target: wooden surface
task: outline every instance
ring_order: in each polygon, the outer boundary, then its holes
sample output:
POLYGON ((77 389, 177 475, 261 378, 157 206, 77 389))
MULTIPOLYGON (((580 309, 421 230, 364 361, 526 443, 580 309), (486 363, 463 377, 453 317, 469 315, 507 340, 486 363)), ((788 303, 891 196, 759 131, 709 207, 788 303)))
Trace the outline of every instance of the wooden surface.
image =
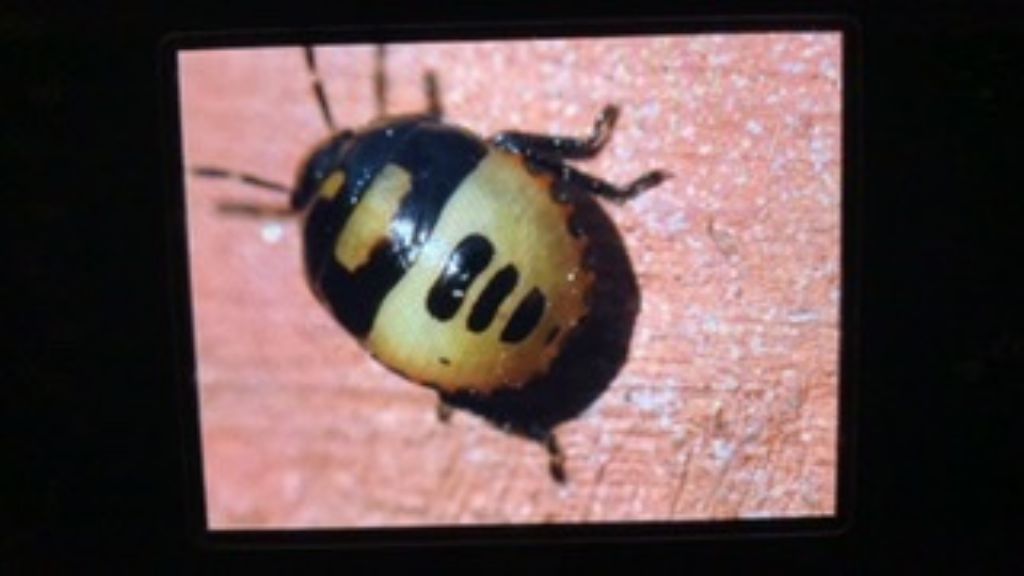
MULTIPOLYGON (((505 128, 584 135, 604 103, 615 102, 624 110, 617 131, 601 157, 581 165, 588 171, 621 183, 655 167, 671 171, 675 178, 625 206, 604 205, 624 240, 642 296, 627 360, 607 389, 582 415, 556 429, 567 456, 568 484, 552 483, 542 447, 496 429, 474 415, 458 411, 447 425, 437 422, 434 393, 409 384, 374 363, 316 303, 303 280, 297 222, 235 218, 216 212, 215 204, 226 199, 277 202, 279 197, 228 181, 187 179, 202 435, 210 523, 215 527, 314 527, 526 522, 651 520, 828 515, 835 507, 840 209, 840 39, 838 35, 740 35, 533 44, 433 45, 390 49, 388 61, 392 112, 422 109, 421 72, 428 66, 438 71, 447 119, 488 135, 505 128)), ((190 53, 181 58, 184 162, 244 170, 291 185, 309 147, 327 135, 298 48, 190 53)), ((317 51, 336 122, 354 127, 373 117, 371 48, 324 49, 317 51)))

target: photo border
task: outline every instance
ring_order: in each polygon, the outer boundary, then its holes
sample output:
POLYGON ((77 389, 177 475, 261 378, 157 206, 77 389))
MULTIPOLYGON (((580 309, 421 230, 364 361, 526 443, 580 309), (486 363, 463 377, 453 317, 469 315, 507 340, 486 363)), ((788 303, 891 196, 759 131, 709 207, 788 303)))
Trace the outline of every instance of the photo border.
POLYGON ((165 36, 160 44, 161 124, 164 140, 161 160, 165 183, 164 202, 167 243, 175 384, 179 387, 187 536, 205 549, 267 548, 370 548, 401 546, 586 543, 643 541, 648 542, 805 537, 835 538, 851 529, 855 493, 856 393, 862 370, 861 308, 863 180, 861 32, 856 20, 843 16, 772 17, 721 17, 632 19, 628 20, 543 20, 503 22, 373 25, 301 29, 271 29, 216 32, 177 32, 165 36), (470 525, 443 525, 410 527, 242 530, 209 528, 206 509, 192 315, 179 100, 178 52, 185 49, 267 47, 299 44, 354 44, 402 42, 595 38, 621 36, 752 33, 834 32, 841 35, 842 141, 840 274, 841 282, 836 494, 835 514, 827 517, 772 519, 647 521, 584 524, 470 525))

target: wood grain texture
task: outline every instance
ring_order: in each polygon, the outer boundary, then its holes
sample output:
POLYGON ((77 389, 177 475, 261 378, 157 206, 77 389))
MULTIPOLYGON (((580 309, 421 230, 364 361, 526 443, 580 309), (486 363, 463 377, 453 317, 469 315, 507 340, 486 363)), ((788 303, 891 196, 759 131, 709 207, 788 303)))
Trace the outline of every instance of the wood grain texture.
MULTIPOLYGON (((392 112, 417 111, 425 105, 421 74, 427 67, 438 71, 447 119, 486 134, 508 129, 585 135, 602 106, 614 101, 624 113, 604 154, 579 166, 615 182, 626 182, 649 169, 667 169, 675 177, 625 206, 604 205, 623 237, 643 296, 627 361, 609 388, 581 416, 556 430, 567 456, 568 484, 552 483, 541 446, 504 433, 471 414, 458 411, 447 425, 437 422, 433 392, 410 385, 373 362, 315 301, 304 281, 296 221, 228 217, 215 209, 220 200, 283 202, 273 194, 231 182, 190 177, 186 183, 204 460, 210 523, 215 527, 319 527, 523 522, 652 520, 827 515, 834 511, 836 474, 841 135, 840 37, 836 35, 745 35, 662 39, 394 47, 388 57, 392 112)), ((310 146, 327 135, 298 48, 188 53, 180 61, 185 165, 216 165, 291 184, 310 146)), ((336 122, 344 126, 363 124, 374 115, 371 48, 322 49, 317 54, 336 122)))

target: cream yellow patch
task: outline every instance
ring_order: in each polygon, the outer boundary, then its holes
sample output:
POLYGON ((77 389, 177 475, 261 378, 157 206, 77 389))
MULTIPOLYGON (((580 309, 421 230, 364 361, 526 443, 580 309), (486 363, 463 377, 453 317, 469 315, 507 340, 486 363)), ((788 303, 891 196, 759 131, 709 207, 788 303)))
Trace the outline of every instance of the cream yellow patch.
POLYGON ((378 174, 353 211, 338 238, 335 247, 335 258, 347 271, 354 272, 368 260, 373 249, 382 240, 387 238, 390 225, 401 204, 402 200, 411 189, 411 174, 397 165, 389 164, 378 174))
POLYGON ((344 171, 338 170, 331 173, 322 183, 319 190, 319 195, 323 198, 329 200, 334 199, 343 188, 346 180, 346 175, 344 171))
POLYGON ((547 335, 557 326, 563 335, 577 324, 586 311, 585 298, 594 278, 579 267, 584 240, 573 238, 565 224, 571 207, 551 201, 549 182, 527 173, 518 157, 493 149, 453 193, 414 265, 383 300, 367 340, 368 347, 386 364, 398 366, 413 379, 435 385, 447 391, 472 390, 484 392, 519 384, 545 371, 558 351, 559 340, 548 346, 547 335), (470 286, 458 313, 448 321, 440 321, 427 311, 426 297, 454 247, 469 234, 479 234, 488 238, 496 250, 488 266, 470 286), (517 285, 501 305, 492 323, 480 334, 467 329, 467 319, 486 284, 502 268, 512 263, 520 273, 517 285), (536 287, 546 296, 546 307, 539 324, 523 341, 512 344, 501 342, 500 335, 522 298, 536 287))

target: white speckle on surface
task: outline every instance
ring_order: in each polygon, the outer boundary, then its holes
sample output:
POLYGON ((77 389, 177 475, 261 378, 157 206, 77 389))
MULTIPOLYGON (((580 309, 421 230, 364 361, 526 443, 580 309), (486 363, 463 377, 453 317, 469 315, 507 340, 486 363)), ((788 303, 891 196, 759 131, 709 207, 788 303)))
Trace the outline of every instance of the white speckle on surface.
POLYGON ((763 125, 756 120, 752 119, 746 123, 746 130, 750 133, 756 135, 760 135, 763 131, 763 125))
POLYGON ((716 67, 726 65, 734 61, 736 57, 731 53, 726 52, 722 53, 714 53, 708 57, 708 61, 710 65, 716 67))
POLYGON ((660 113, 660 104, 656 101, 649 101, 639 108, 636 114, 640 119, 649 120, 656 119, 660 113))
POLYGON ((715 439, 712 444, 712 451, 715 458, 720 461, 727 460, 732 457, 735 451, 735 447, 733 443, 722 439, 715 439))
POLYGON ((744 89, 750 84, 750 80, 745 76, 738 74, 734 74, 731 76, 731 80, 734 87, 738 89, 744 89))
POLYGON ((668 411, 663 411, 660 415, 658 420, 658 424, 661 429, 667 430, 675 428, 677 422, 676 418, 671 417, 668 411))
POLYGON ((723 391, 733 391, 739 389, 739 383, 735 377, 727 376, 714 386, 715 389, 723 391))
POLYGON ((814 310, 797 310, 790 313, 787 317, 789 322, 798 323, 807 323, 816 321, 820 319, 820 315, 814 310))
POLYGON ((260 230, 260 234, 263 241, 268 244, 275 244, 283 238, 284 232, 284 227, 278 222, 271 222, 264 225, 260 230))
POLYGON ((765 347, 763 341, 761 337, 755 334, 750 340, 749 346, 751 350, 754 354, 760 354, 765 351, 765 347))
POLYGON ((676 395, 674 391, 670 389, 642 389, 638 390, 631 390, 626 393, 626 401, 635 406, 641 410, 649 412, 660 411, 664 414, 664 411, 674 405, 676 395))
POLYGON ((716 316, 708 314, 705 318, 703 322, 703 328, 705 332, 711 333, 715 333, 719 331, 721 324, 716 316))
POLYGON ((783 72, 787 74, 796 75, 803 73, 807 67, 805 63, 801 62, 785 62, 780 67, 783 72))
POLYGON ((745 519, 755 519, 774 518, 778 513, 769 509, 756 509, 742 512, 739 517, 745 519))

